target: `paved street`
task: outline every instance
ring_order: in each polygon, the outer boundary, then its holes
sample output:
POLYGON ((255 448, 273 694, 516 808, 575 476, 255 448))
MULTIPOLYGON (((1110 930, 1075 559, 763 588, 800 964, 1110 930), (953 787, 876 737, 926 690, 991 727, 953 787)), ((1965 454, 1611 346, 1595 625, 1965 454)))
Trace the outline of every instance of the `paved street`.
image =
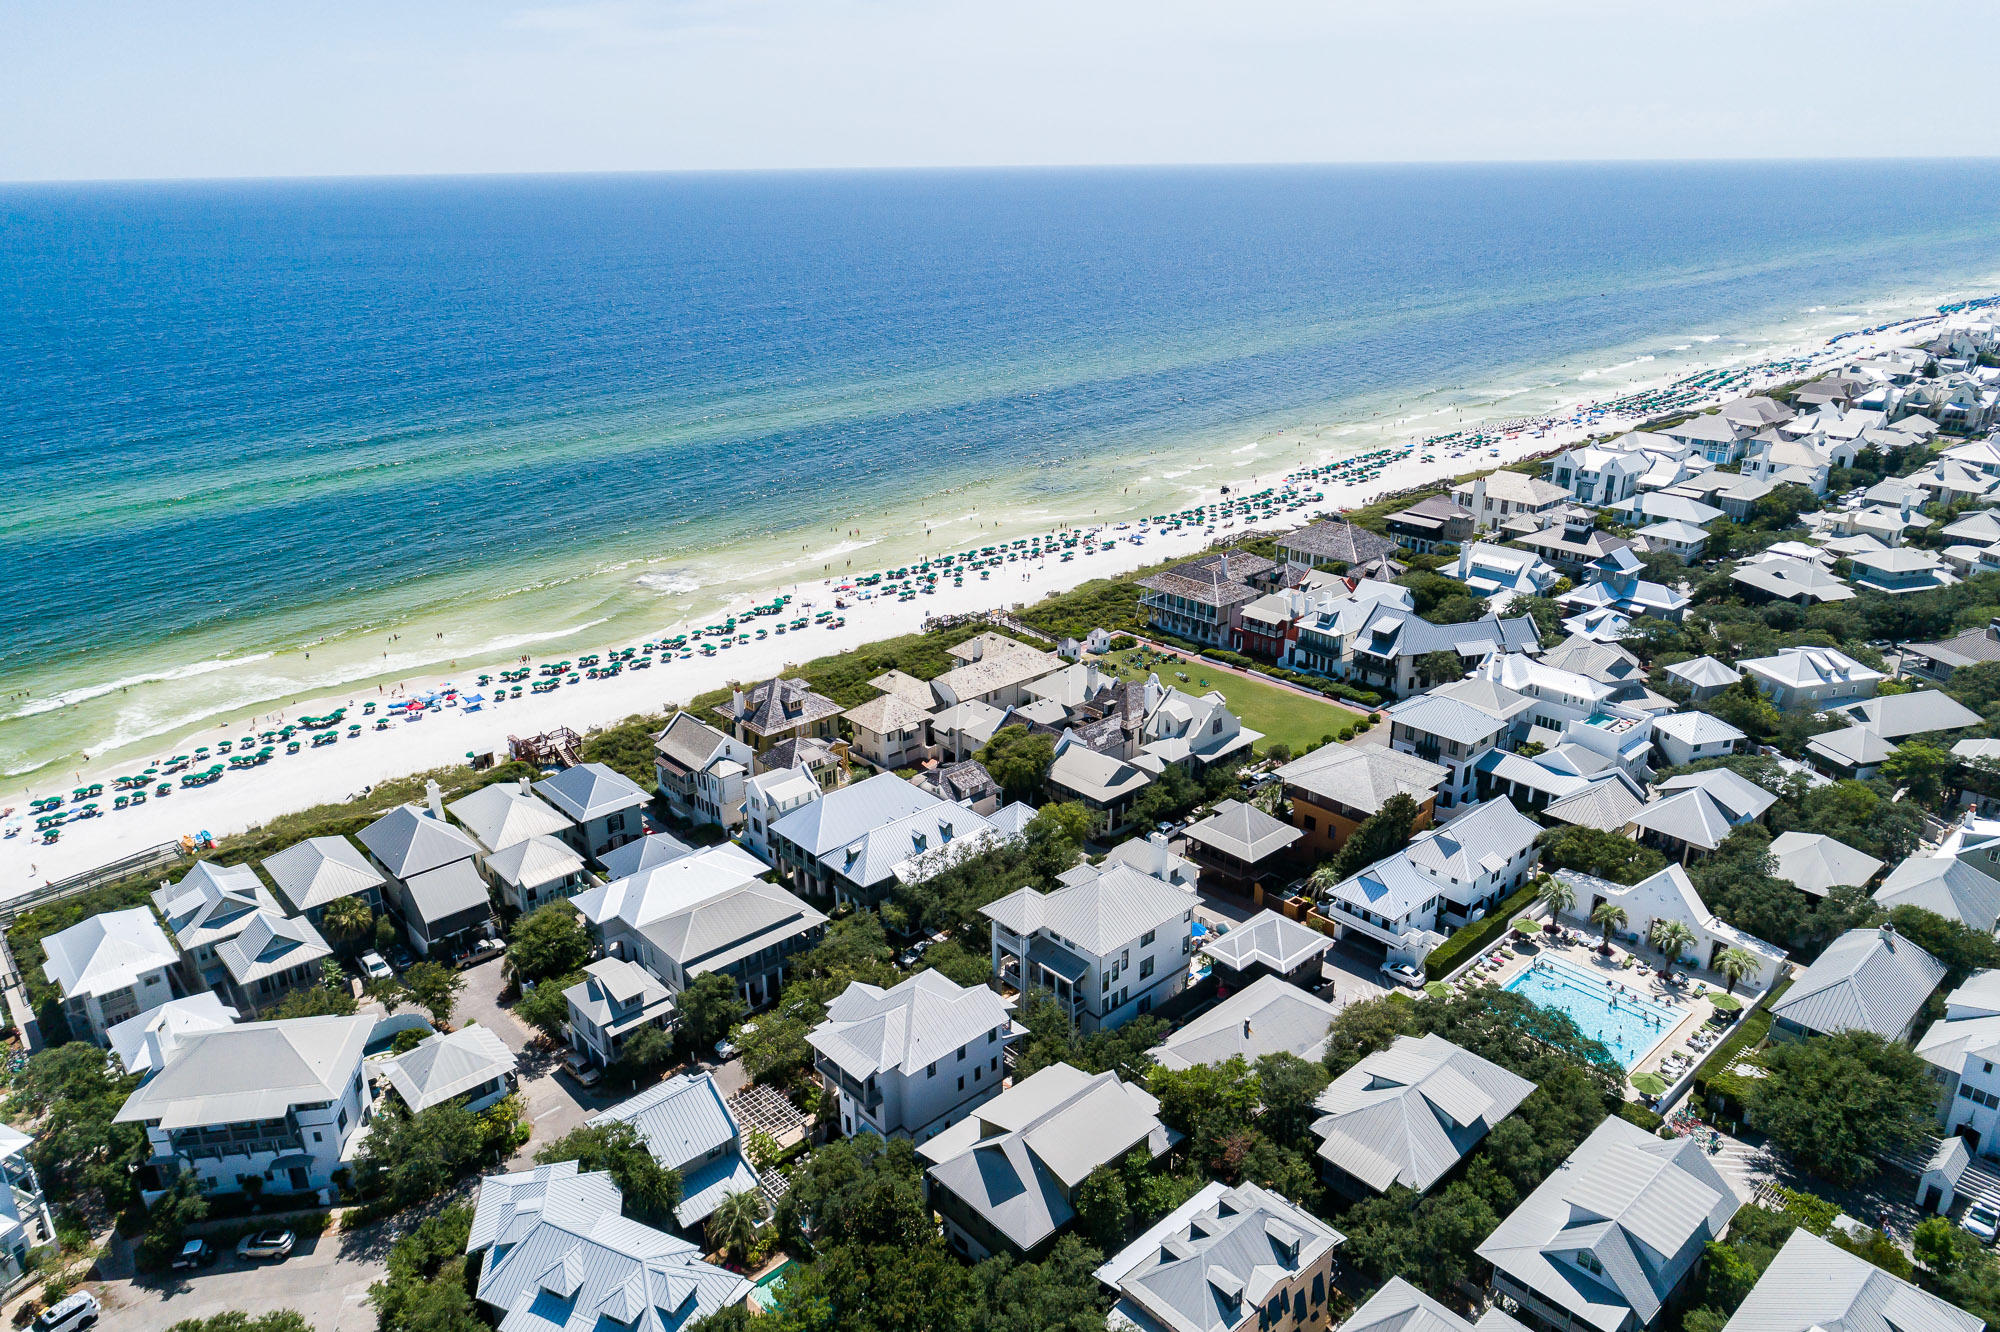
POLYGON ((231 1252, 208 1270, 92 1284, 103 1306, 100 1332, 154 1332, 180 1320, 204 1318, 233 1309, 257 1315, 284 1309, 297 1309, 318 1332, 372 1332, 377 1320, 366 1300, 367 1287, 383 1273, 382 1226, 354 1237, 331 1236, 301 1240, 297 1251, 280 1263, 240 1264, 231 1252))

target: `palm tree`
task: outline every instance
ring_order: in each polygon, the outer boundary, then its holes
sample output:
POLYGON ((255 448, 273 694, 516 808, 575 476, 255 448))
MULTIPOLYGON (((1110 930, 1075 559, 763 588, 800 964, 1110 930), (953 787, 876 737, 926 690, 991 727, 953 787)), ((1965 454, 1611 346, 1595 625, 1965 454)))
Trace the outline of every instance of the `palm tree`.
POLYGON ((1627 923, 1628 913, 1623 907, 1612 902, 1606 901, 1599 904, 1590 914, 1590 922, 1602 930, 1604 948, 1608 951, 1613 932, 1627 923))
POLYGON ((1574 908, 1576 897, 1574 888, 1564 881, 1552 876, 1544 876, 1537 888, 1537 899, 1549 908, 1552 920, 1574 908))
POLYGON ((1734 985, 1744 976, 1758 970, 1758 960, 1742 948, 1730 947, 1722 951, 1715 960, 1714 967, 1727 979, 1727 993, 1733 994, 1734 985))
POLYGON ((338 945, 349 944, 370 934, 374 925, 374 913, 364 899, 350 896, 336 899, 327 905, 321 919, 321 929, 328 939, 338 945))
POLYGON ((1650 941, 1663 955, 1668 968, 1679 958, 1684 948, 1694 945, 1695 938, 1688 926, 1677 920, 1661 919, 1655 921, 1649 935, 1650 941))
POLYGON ((706 1221, 706 1233, 710 1244, 739 1263, 744 1261, 755 1242, 763 1210, 761 1195, 756 1188, 749 1188, 727 1195, 706 1221))

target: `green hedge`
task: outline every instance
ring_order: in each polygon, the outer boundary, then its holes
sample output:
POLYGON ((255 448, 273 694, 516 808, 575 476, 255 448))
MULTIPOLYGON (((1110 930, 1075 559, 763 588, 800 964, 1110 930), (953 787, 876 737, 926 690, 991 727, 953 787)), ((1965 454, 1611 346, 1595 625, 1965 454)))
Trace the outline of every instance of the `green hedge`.
POLYGON ((1656 1132, 1665 1124, 1663 1118, 1639 1103, 1627 1100, 1620 1102, 1617 1111, 1619 1117, 1650 1132, 1656 1132))
POLYGON ((1716 1045, 1696 1070, 1693 1082, 1693 1093, 1703 1100, 1711 1114, 1718 1116, 1726 1112, 1740 1118, 1751 1080, 1729 1070, 1745 1050, 1754 1050, 1765 1041, 1773 1020, 1770 1007, 1791 985, 1789 978, 1775 986, 1753 1011, 1739 1020, 1731 1033, 1716 1045))
POLYGON ((1150 637, 1175 649, 1244 671, 1293 684, 1329 697, 1372 708, 1380 704, 1383 698, 1379 693, 1322 677, 1289 670, 1230 650, 1202 646, 1155 629, 1147 631, 1150 637))
POLYGON ((1425 968, 1428 979, 1441 979, 1507 931, 1515 917, 1537 900, 1534 885, 1529 883, 1502 902, 1484 919, 1461 928, 1426 958, 1425 968))

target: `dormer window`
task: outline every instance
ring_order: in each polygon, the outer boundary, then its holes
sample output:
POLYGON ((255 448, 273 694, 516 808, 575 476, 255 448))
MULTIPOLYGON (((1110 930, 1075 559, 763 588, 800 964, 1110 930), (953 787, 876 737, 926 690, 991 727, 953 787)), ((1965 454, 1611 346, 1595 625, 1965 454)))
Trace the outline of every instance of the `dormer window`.
POLYGON ((1603 1272, 1602 1264, 1595 1254, 1586 1250, 1579 1250, 1575 1255, 1575 1259, 1579 1267, 1595 1275, 1602 1276, 1603 1272))

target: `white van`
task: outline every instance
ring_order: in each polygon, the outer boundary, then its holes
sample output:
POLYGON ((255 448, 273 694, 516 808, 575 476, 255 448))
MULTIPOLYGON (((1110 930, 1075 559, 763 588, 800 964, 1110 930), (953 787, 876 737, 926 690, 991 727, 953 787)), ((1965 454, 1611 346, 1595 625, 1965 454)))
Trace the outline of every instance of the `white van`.
POLYGON ((97 1324, 101 1306, 91 1293, 79 1291, 70 1295, 45 1311, 34 1320, 34 1332, 78 1332, 97 1324))

